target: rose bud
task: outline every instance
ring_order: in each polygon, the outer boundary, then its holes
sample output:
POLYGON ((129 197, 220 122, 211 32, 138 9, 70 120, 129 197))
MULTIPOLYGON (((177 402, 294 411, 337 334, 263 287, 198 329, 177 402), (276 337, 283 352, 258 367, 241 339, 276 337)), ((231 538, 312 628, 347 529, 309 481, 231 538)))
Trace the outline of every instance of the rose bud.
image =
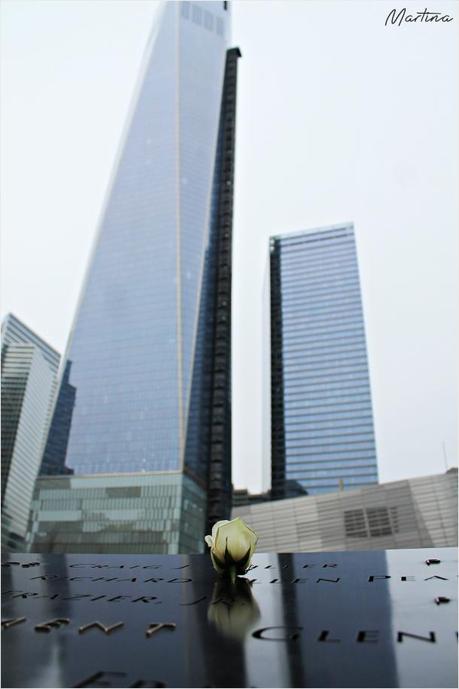
POLYGON ((247 526, 243 520, 238 517, 230 521, 226 520, 219 521, 212 527, 212 535, 206 535, 205 540, 210 549, 210 553, 214 569, 220 574, 229 576, 234 581, 236 575, 245 573, 250 566, 251 559, 258 539, 257 535, 247 526))

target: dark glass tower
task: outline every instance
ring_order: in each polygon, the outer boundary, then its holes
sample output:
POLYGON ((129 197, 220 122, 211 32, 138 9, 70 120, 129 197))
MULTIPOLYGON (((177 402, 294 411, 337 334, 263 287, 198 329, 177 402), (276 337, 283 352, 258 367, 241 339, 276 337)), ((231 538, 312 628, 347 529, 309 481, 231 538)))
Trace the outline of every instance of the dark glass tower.
POLYGON ((271 325, 271 421, 272 495, 273 499, 289 497, 289 487, 300 484, 309 494, 324 493, 376 483, 378 479, 372 408, 364 323, 353 225, 340 225, 313 231, 278 236, 271 239, 270 263, 271 325))
POLYGON ((231 497, 230 327, 231 299, 231 241, 236 83, 238 49, 227 50, 230 27, 230 3, 216 2, 165 2, 147 46, 143 71, 102 217, 101 224, 68 345, 61 390, 45 452, 42 474, 63 473, 63 464, 76 475, 171 473, 185 474, 209 496, 209 519, 229 517, 231 497))

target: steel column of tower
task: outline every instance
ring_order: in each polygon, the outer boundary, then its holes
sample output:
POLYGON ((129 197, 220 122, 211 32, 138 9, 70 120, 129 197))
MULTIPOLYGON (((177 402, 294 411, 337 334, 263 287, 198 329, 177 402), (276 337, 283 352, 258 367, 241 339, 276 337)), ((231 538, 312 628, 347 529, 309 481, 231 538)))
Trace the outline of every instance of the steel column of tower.
POLYGON ((208 482, 208 505, 207 521, 209 531, 216 521, 230 518, 232 496, 231 473, 231 298, 232 276, 232 232, 236 109, 237 61, 241 54, 239 48, 231 48, 227 52, 220 125, 220 139, 221 171, 219 177, 217 213, 217 227, 216 286, 214 308, 214 351, 213 355, 209 461, 208 482))
POLYGON ((282 368, 283 364, 281 287, 280 264, 280 246, 271 240, 270 245, 270 269, 271 273, 270 288, 271 310, 271 450, 271 499, 280 499, 285 498, 285 446, 284 389, 282 368))

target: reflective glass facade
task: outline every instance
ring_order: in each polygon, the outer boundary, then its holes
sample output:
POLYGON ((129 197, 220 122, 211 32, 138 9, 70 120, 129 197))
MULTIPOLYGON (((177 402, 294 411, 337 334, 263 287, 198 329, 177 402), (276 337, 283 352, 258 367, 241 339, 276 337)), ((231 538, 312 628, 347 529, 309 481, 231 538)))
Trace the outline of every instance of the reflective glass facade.
POLYGON ((271 389, 272 489, 273 497, 286 497, 286 487, 289 481, 297 481, 311 494, 323 493, 375 483, 378 479, 370 385, 355 239, 353 225, 343 225, 308 232, 275 237, 271 241, 271 389))
POLYGON ((212 301, 209 291, 215 283, 205 270, 212 261, 211 231, 215 206, 218 138, 230 17, 230 3, 216 2, 166 2, 148 44, 142 74, 112 182, 68 346, 62 384, 67 386, 66 409, 56 406, 55 416, 60 414, 69 428, 66 438, 55 442, 52 436, 63 424, 53 424, 42 473, 57 473, 59 461, 77 474, 167 471, 181 471, 187 466, 204 479, 206 470, 196 429, 193 436, 190 419, 199 419, 205 363, 205 325, 199 329, 200 315, 212 301))
POLYGON ((2 522, 1 537, 3 549, 21 551, 26 549, 30 508, 34 484, 39 468, 56 393, 57 377, 60 355, 16 317, 9 313, 2 325, 1 382, 2 405, 1 452, 1 504, 2 522))
POLYGON ((160 553, 201 552, 203 548, 202 532, 204 524, 206 504, 205 492, 188 477, 178 473, 157 472, 102 476, 40 477, 36 483, 32 505, 33 539, 33 552, 76 553, 160 553))

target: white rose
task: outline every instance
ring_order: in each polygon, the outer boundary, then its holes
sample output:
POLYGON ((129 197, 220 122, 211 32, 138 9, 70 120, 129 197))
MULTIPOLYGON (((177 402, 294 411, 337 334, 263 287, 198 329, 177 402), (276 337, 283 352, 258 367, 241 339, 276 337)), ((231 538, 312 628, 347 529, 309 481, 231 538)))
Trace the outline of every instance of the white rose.
POLYGON ((236 574, 244 574, 249 568, 252 556, 255 549, 258 538, 256 534, 247 526, 243 520, 238 517, 230 521, 226 520, 219 521, 212 527, 212 535, 206 535, 205 540, 210 549, 211 558, 214 567, 219 574, 228 573, 233 580, 236 574))

